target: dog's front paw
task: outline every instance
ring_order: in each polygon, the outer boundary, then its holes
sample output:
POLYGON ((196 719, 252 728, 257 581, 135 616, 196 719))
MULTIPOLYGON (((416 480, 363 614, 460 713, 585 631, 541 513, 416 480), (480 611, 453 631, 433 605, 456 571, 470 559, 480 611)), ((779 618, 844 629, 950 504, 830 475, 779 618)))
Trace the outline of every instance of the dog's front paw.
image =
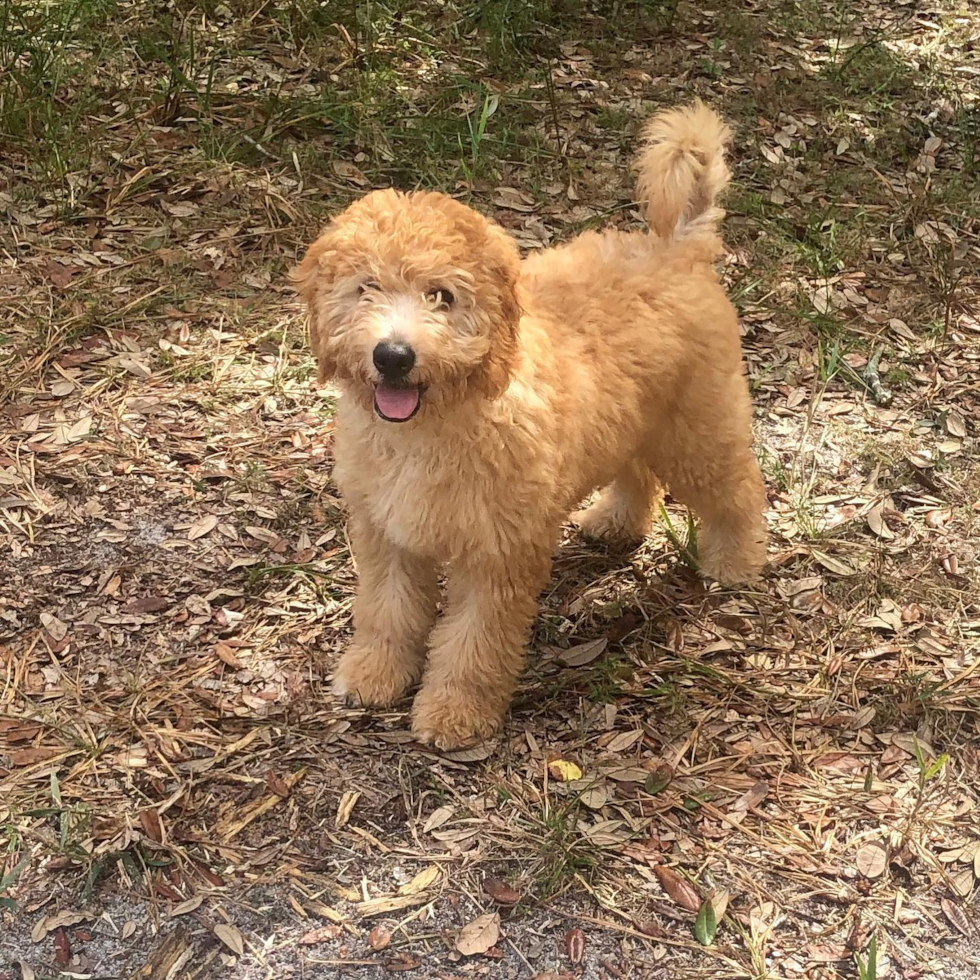
POLYGON ((493 735, 501 728, 503 720, 503 709, 499 710, 488 698, 457 692, 449 692, 442 688, 436 691, 428 690, 424 686, 415 699, 413 710, 412 732, 420 742, 444 750, 459 749, 483 740, 493 735))
POLYGON ((387 706, 401 699, 418 679, 420 665, 416 657, 395 654, 383 648, 366 647, 355 642, 342 654, 333 678, 332 687, 334 694, 352 704, 387 706))

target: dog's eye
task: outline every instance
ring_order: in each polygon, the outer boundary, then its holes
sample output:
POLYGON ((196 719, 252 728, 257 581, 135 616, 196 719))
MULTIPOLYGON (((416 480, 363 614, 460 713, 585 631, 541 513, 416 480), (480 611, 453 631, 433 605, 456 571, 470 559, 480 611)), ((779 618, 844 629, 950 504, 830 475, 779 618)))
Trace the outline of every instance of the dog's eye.
POLYGON ((358 286, 358 294, 362 295, 366 292, 380 289, 379 284, 375 281, 369 280, 362 283, 358 286))
POLYGON ((455 297, 451 291, 442 287, 429 290, 426 294, 426 298, 431 302, 438 306, 442 306, 448 309, 452 307, 455 301, 455 297))

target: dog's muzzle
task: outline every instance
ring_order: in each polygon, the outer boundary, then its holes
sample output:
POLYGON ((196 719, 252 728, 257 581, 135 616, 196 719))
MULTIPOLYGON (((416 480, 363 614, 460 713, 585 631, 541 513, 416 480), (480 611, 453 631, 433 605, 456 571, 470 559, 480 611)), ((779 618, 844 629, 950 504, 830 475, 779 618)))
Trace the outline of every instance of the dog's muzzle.
POLYGON ((408 345, 401 342, 380 342, 374 349, 372 357, 374 365, 382 377, 376 386, 374 405, 376 413, 386 421, 401 422, 409 420, 418 412, 421 402, 421 385, 409 381, 408 376, 415 364, 415 351, 408 345))

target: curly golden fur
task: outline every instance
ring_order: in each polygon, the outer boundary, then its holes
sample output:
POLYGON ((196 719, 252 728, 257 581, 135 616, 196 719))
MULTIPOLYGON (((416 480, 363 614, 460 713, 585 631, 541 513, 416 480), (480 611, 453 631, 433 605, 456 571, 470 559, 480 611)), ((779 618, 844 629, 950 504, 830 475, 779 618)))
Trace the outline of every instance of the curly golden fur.
POLYGON ((737 317, 711 266, 721 252, 716 197, 729 179, 723 151, 729 132, 714 112, 700 104, 659 114, 648 124, 638 164, 649 232, 586 232, 571 242, 520 260, 516 244, 501 228, 443 193, 371 192, 334 219, 293 273, 311 313, 311 342, 322 379, 334 378, 343 390, 337 412, 335 480, 346 498, 360 582, 354 609, 355 633, 335 672, 335 691, 363 703, 391 704, 421 680, 413 711, 413 730, 421 740, 448 749, 499 729, 522 667, 527 638, 564 519, 596 488, 606 488, 576 519, 587 535, 633 540, 645 535, 665 484, 701 518, 700 558, 705 573, 726 584, 755 578, 765 561, 764 488, 751 443, 751 405, 743 373, 737 317), (373 364, 375 346, 393 341, 410 346, 416 358, 404 386, 392 389, 373 364), (439 568, 448 572, 443 614, 437 618, 439 568))

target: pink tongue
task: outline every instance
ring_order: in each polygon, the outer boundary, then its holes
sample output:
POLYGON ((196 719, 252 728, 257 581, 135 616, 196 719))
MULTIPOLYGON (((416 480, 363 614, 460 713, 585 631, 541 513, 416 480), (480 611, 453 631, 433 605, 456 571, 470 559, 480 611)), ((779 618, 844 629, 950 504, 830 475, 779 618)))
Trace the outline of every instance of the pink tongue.
POLYGON ((384 417, 394 420, 405 420, 412 416, 419 403, 419 391, 417 386, 405 387, 398 387, 382 382, 376 387, 375 400, 377 408, 384 417))

